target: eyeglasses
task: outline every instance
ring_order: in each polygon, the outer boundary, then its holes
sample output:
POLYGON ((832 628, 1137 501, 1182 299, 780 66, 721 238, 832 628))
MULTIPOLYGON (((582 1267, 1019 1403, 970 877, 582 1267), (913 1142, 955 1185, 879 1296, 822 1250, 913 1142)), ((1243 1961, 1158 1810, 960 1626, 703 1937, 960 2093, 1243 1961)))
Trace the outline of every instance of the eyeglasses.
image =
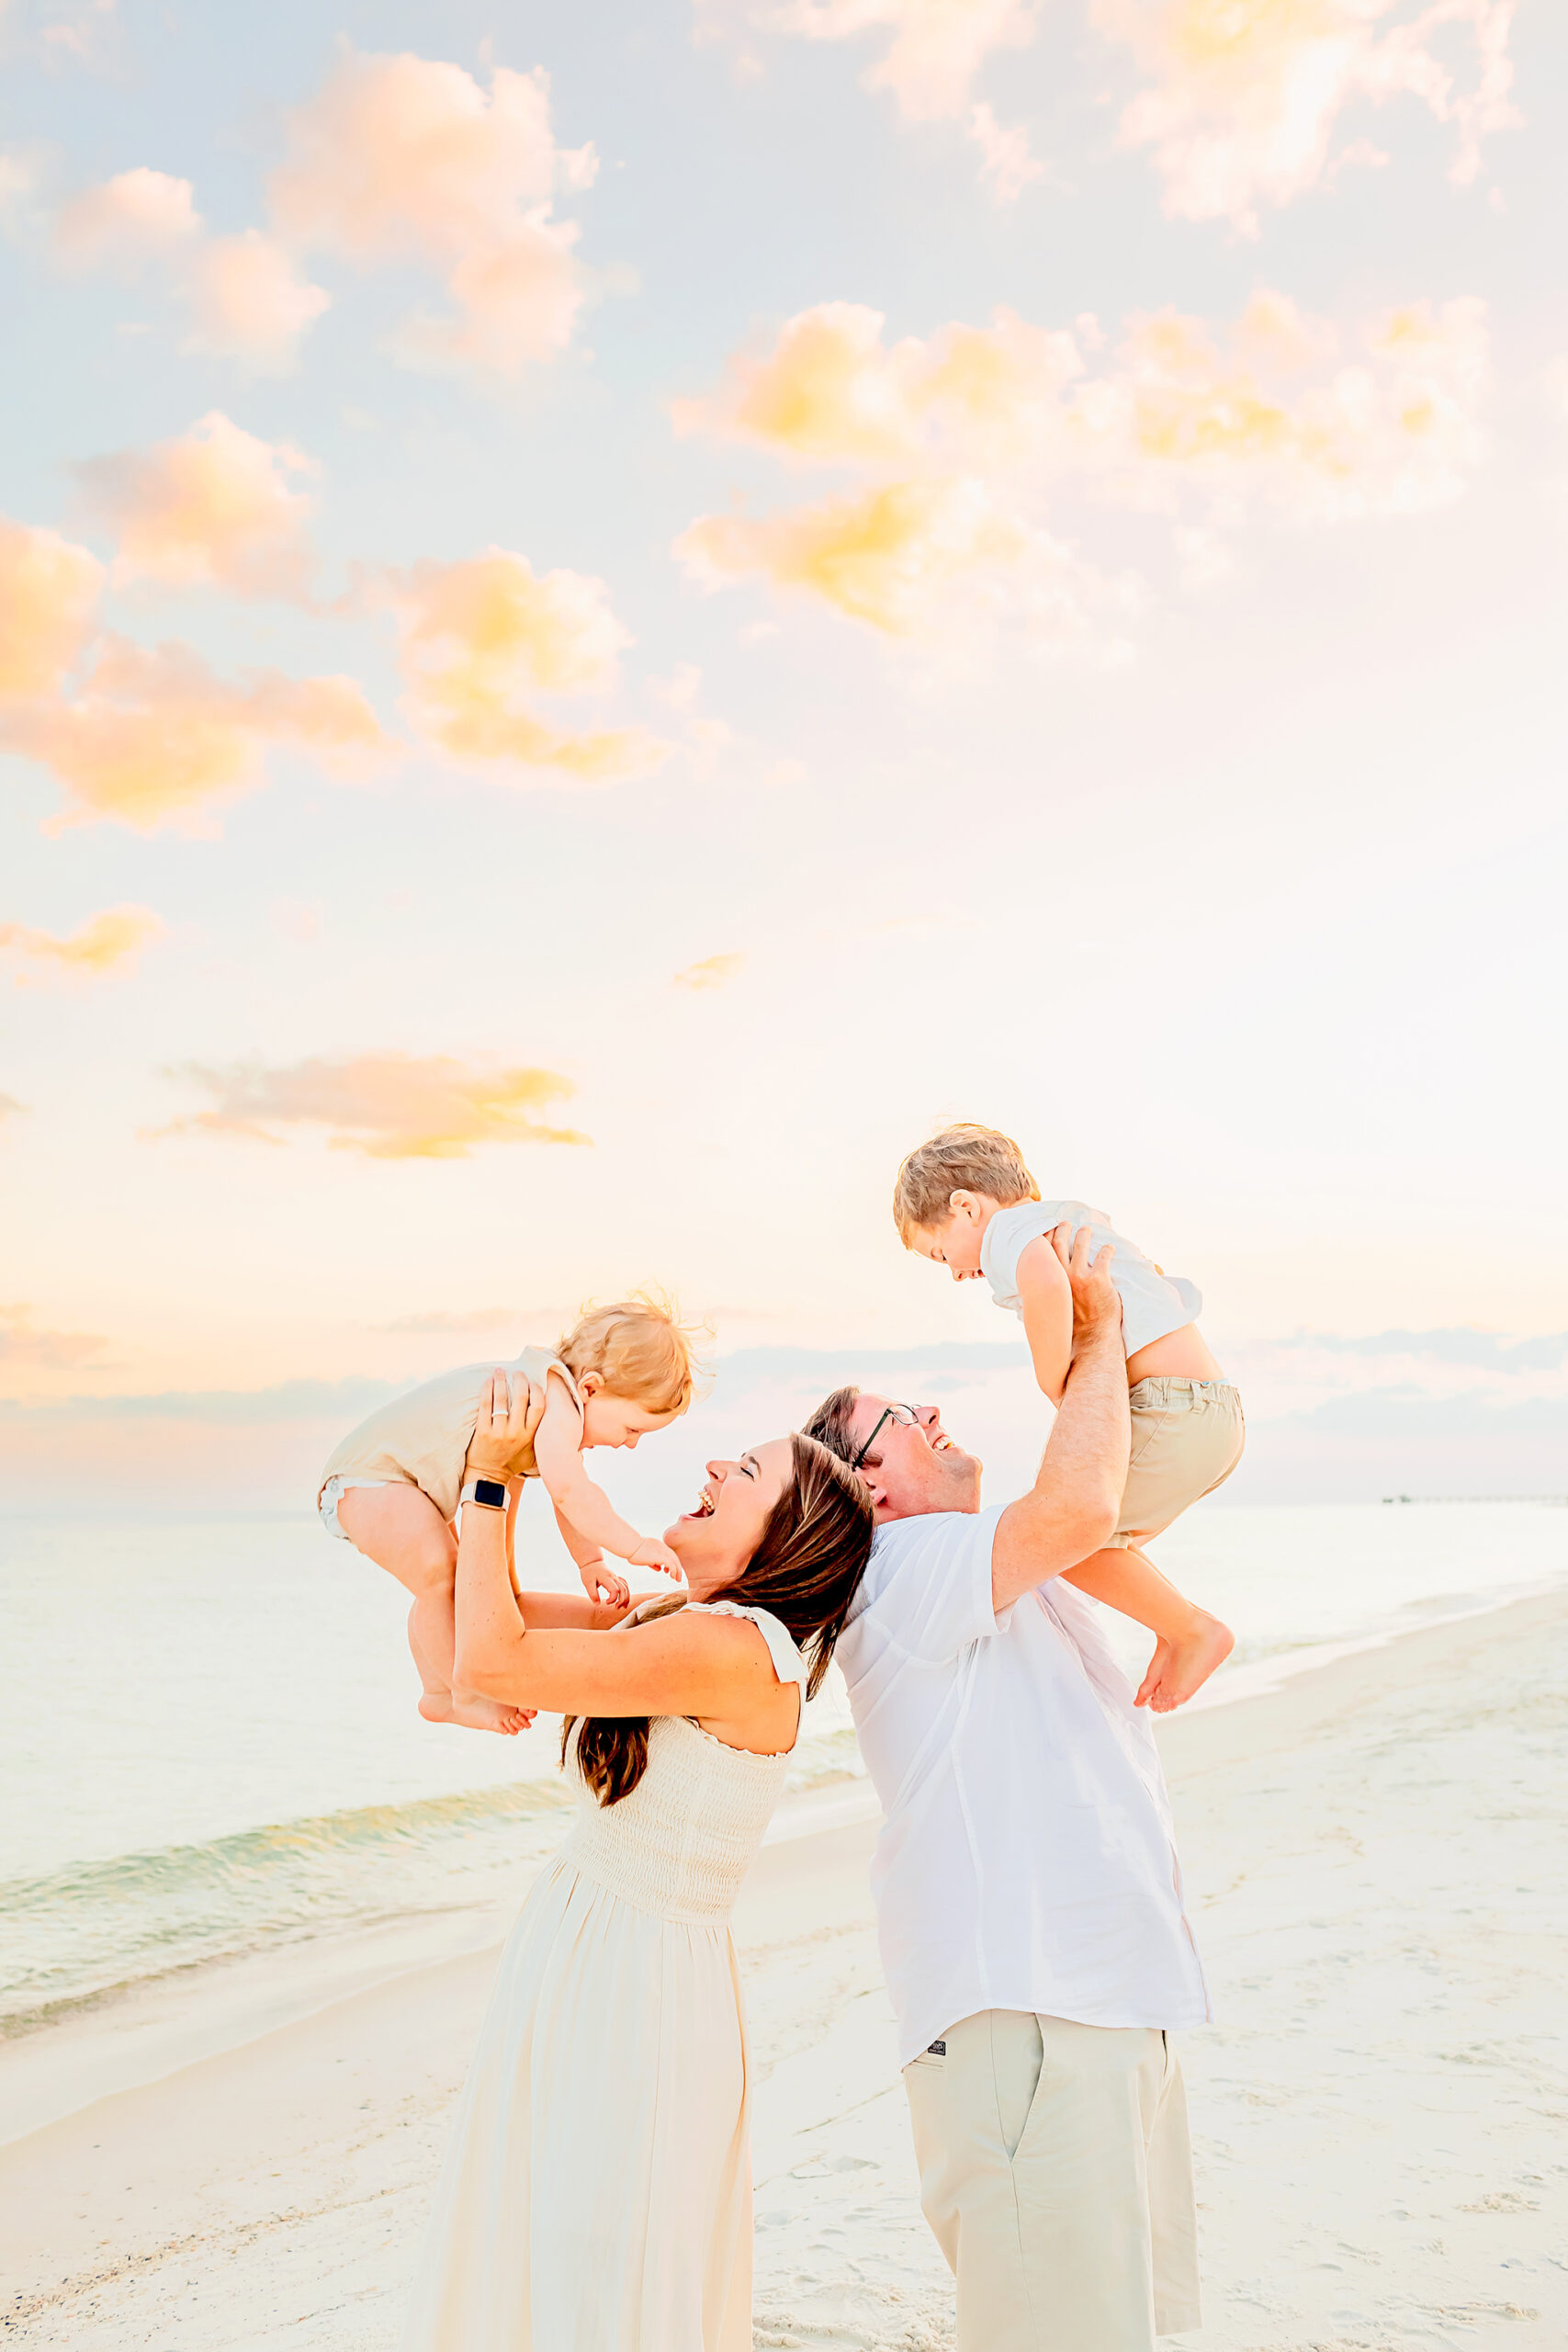
POLYGON ((853 1471, 860 1468, 884 1424, 889 1420, 905 1427, 919 1425, 919 1414, 917 1408, 900 1404, 892 1404, 884 1409, 868 1438, 852 1458, 849 1465, 853 1471))

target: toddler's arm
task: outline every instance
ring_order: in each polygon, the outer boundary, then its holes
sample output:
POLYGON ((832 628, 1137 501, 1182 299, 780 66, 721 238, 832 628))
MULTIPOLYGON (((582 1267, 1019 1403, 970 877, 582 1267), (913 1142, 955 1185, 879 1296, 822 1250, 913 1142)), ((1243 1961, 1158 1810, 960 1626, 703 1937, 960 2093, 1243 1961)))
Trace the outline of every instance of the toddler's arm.
POLYGON ((557 1505, 554 1511, 559 1532, 577 1566, 588 1598, 597 1602, 603 1596, 613 1607, 625 1608, 630 1601, 629 1589, 618 1573, 605 1566, 600 1546, 582 1535, 557 1505))
POLYGON ((541 1476, 560 1518, 570 1522, 581 1540, 595 1549, 607 1549, 634 1566, 656 1567, 673 1577, 681 1574, 678 1557, 658 1539, 645 1539, 619 1516, 601 1488, 589 1478, 581 1458, 582 1419, 562 1380, 547 1376, 546 1411, 534 1440, 535 1457, 541 1476))
POLYGON ((1071 1290, 1067 1274, 1048 1236, 1030 1241, 1020 1255, 1016 1279, 1023 1322, 1038 1386, 1056 1407, 1060 1405, 1072 1354, 1073 1314, 1071 1290))

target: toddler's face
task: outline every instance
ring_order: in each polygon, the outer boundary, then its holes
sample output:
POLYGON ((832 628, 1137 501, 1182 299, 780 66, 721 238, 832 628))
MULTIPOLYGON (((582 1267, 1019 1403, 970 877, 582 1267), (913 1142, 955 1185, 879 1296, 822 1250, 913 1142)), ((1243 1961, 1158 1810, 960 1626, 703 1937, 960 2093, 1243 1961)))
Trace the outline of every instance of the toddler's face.
POLYGON ((602 1447, 635 1449, 640 1436, 668 1426, 678 1416, 672 1412, 656 1413, 628 1398, 598 1388, 585 1396, 582 1449, 602 1447))
POLYGON ((963 1193, 953 1194, 954 1204, 948 1217, 938 1226, 914 1228, 912 1242, 913 1250, 935 1262, 948 1267, 954 1281, 976 1280, 981 1274, 981 1247, 986 1227, 998 1204, 974 1193, 963 1193))

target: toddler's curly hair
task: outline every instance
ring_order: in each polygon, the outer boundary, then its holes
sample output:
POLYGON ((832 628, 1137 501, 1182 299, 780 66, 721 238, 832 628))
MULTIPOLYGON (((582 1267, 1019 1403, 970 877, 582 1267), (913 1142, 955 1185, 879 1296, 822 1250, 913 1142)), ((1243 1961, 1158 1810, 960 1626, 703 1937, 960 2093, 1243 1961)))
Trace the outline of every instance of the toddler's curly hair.
POLYGON ((981 1193, 1005 1205, 1042 1197, 1017 1143, 1002 1133, 971 1122, 946 1125, 906 1157, 898 1170, 894 1190, 893 1213, 901 1241, 909 1249, 915 1231, 942 1226, 949 1215, 951 1194, 959 1189, 981 1193))
POLYGON ((600 1374, 607 1393, 628 1398, 657 1414, 681 1414, 691 1405, 700 1370, 694 1349, 705 1328, 682 1323, 674 1302, 655 1292, 642 1292, 617 1302, 587 1307, 573 1329, 558 1342, 556 1352, 575 1379, 591 1371, 600 1374))

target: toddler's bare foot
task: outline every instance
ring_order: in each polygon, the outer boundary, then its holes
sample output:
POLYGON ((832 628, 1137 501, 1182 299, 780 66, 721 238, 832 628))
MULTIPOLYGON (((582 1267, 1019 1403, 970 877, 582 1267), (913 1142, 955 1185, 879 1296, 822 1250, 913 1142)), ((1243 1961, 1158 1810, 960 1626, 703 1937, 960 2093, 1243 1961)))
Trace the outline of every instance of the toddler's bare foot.
POLYGON ((1234 1635, 1222 1622, 1203 1611, 1193 1611, 1190 1628, 1179 1637, 1159 1639, 1135 1701, 1136 1705, 1147 1705, 1155 1712, 1168 1712, 1189 1700, 1234 1649, 1234 1635))
POLYGON ((419 1713, 426 1721, 453 1723, 467 1727, 513 1736, 532 1724, 535 1713, 484 1697, 473 1696, 457 1699, 449 1691, 425 1690, 419 1701, 419 1713))

